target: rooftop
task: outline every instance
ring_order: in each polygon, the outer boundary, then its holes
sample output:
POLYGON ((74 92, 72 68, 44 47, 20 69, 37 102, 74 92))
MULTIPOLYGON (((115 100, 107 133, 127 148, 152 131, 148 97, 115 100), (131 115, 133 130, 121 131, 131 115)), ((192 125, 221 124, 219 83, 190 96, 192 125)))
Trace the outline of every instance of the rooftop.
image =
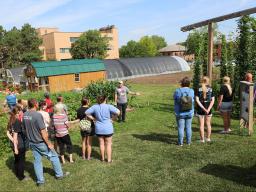
POLYGON ((186 50, 185 46, 180 45, 176 44, 174 45, 168 45, 168 46, 163 48, 158 51, 161 52, 173 52, 182 51, 186 51, 186 50))

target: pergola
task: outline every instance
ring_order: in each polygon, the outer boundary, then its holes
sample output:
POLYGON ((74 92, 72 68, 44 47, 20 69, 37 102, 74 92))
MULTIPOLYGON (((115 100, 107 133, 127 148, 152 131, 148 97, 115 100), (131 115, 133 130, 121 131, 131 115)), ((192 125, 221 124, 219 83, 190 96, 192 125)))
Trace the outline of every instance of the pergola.
POLYGON ((256 13, 256 7, 252 8, 240 11, 225 15, 213 18, 206 20, 193 24, 185 26, 181 28, 181 31, 185 32, 201 27, 208 25, 208 76, 210 80, 211 83, 212 79, 212 73, 213 55, 213 23, 215 23, 236 18, 241 16, 248 15, 256 13))

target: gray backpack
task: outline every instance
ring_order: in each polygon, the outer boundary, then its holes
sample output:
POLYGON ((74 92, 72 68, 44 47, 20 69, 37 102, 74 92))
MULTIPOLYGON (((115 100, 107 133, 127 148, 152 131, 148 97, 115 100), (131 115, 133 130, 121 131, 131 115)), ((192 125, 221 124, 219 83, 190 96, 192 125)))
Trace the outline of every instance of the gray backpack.
POLYGON ((182 93, 181 89, 179 89, 181 93, 180 104, 180 111, 183 112, 189 111, 192 110, 192 98, 193 97, 189 96, 189 92, 186 92, 182 93))

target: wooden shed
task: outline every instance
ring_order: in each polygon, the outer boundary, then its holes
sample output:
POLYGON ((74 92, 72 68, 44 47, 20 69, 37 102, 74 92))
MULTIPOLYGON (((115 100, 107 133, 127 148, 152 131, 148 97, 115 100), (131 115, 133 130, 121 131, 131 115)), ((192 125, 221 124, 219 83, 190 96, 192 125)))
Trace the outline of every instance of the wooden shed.
POLYGON ((57 61, 37 62, 33 62, 26 68, 25 73, 27 77, 28 81, 29 89, 32 90, 43 90, 53 92, 69 91, 78 88, 83 88, 87 86, 90 82, 102 79, 105 79, 105 68, 104 64, 101 60, 97 59, 81 59, 77 60, 69 60, 57 61))

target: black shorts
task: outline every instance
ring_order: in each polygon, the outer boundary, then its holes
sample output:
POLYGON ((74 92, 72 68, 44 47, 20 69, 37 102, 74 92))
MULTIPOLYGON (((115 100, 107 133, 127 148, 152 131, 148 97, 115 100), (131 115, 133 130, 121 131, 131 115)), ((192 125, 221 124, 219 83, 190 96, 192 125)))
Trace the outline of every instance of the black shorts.
POLYGON ((111 134, 95 134, 99 137, 110 137, 114 134, 113 133, 111 134))
POLYGON ((93 132, 88 133, 87 131, 81 131, 80 129, 80 134, 82 138, 86 137, 87 136, 93 136, 96 134, 93 132))

